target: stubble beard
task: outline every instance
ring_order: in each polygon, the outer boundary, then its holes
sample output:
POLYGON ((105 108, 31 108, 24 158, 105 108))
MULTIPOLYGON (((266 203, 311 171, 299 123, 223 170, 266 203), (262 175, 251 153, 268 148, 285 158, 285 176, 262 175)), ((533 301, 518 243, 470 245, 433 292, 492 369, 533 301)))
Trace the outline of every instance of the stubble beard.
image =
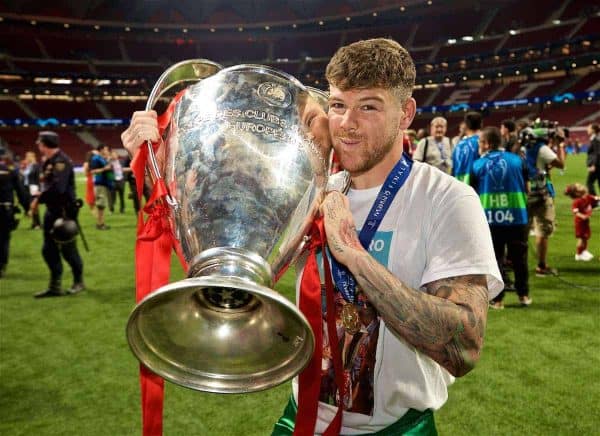
POLYGON ((358 139, 362 142, 364 138, 345 134, 337 131, 333 138, 338 138, 334 143, 334 148, 342 166, 353 177, 366 173, 374 167, 386 157, 392 149, 400 132, 398 128, 398 124, 394 122, 394 125, 385 132, 385 136, 379 145, 371 145, 371 143, 364 143, 360 145, 360 150, 351 154, 356 156, 349 156, 339 144, 339 138, 342 137, 352 139, 358 139))

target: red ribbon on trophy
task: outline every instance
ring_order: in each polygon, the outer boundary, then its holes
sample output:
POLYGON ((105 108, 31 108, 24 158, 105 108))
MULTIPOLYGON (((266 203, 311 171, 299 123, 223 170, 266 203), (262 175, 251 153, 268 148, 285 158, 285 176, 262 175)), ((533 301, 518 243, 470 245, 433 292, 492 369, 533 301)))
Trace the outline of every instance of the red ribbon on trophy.
MULTIPOLYGON (((150 293, 169 282, 172 249, 176 252, 184 269, 188 269, 181 253, 180 246, 173 233, 169 220, 170 210, 166 199, 169 193, 163 179, 159 178, 154 183, 151 195, 138 216, 137 238, 135 251, 136 281, 136 303, 138 303, 150 293), (144 223, 144 213, 149 216, 144 223)), ((162 436, 163 421, 164 380, 140 363, 141 406, 142 410, 142 424, 144 436, 162 436)), ((145 172, 148 161, 148 147, 144 143, 134 157, 131 166, 136 182, 137 194, 141 201, 145 180, 145 172)), ((166 112, 157 118, 160 135, 169 123, 176 103, 181 97, 183 90, 173 99, 166 112)), ((158 149, 158 144, 153 144, 154 151, 158 149)))
POLYGON ((315 350, 308 366, 299 374, 298 409, 295 422, 294 435, 299 436, 314 434, 318 410, 320 387, 323 344, 323 323, 321 293, 321 282, 316 257, 316 251, 320 248, 323 256, 325 281, 327 313, 326 319, 327 329, 334 365, 335 380, 339 391, 340 402, 336 415, 323 434, 325 436, 339 435, 341 427, 343 409, 342 402, 345 395, 345 385, 343 381, 343 371, 340 351, 336 345, 338 339, 335 321, 335 306, 333 286, 328 259, 326 253, 326 240, 323 218, 318 216, 313 222, 310 233, 310 239, 307 245, 308 256, 301 279, 299 308, 306 317, 315 335, 315 350))

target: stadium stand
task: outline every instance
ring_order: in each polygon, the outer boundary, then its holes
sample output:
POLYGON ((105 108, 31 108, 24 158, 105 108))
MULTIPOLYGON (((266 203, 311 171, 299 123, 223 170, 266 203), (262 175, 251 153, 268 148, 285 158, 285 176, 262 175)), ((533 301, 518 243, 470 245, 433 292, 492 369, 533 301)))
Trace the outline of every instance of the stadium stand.
POLYGON ((28 117, 28 115, 14 100, 4 99, 0 99, 0 113, 2 114, 2 118, 19 118, 28 117))
MULTIPOLYGON (((261 63, 292 74, 308 85, 323 88, 325 65, 338 46, 361 39, 389 35, 408 47, 416 62, 418 87, 413 93, 420 107, 426 108, 415 120, 415 127, 424 127, 436 112, 431 107, 447 107, 443 113, 455 129, 464 110, 451 105, 490 103, 483 108, 486 124, 498 123, 503 119, 542 116, 569 126, 599 120, 597 96, 575 102, 568 98, 547 103, 548 98, 558 95, 596 91, 600 88, 600 34, 600 6, 582 0, 546 0, 541 11, 537 0, 491 0, 483 6, 474 0, 458 0, 450 6, 441 2, 411 1, 399 3, 391 0, 368 0, 359 6, 343 1, 319 1, 308 4, 286 1, 264 0, 269 6, 264 14, 259 14, 243 2, 231 5, 215 4, 210 7, 198 4, 189 16, 164 3, 145 4, 126 10, 106 0, 87 4, 76 12, 69 4, 31 6, 26 19, 6 4, 0 3, 0 88, 2 119, 57 118, 61 127, 64 120, 128 118, 134 110, 141 110, 156 79, 172 63, 191 58, 206 58, 227 66, 242 63, 261 63), (491 102, 525 99, 535 99, 522 106, 509 104, 496 108, 491 102), (53 83, 52 78, 71 80, 53 83), (506 23, 506 16, 515 17, 506 23)), ((73 156, 83 156, 89 147, 76 133, 84 129, 100 142, 116 144, 123 126, 97 128, 95 123, 67 122, 70 127, 62 127, 68 144, 78 144, 84 152, 74 152, 73 156)), ((0 138, 18 148, 30 142, 32 132, 40 127, 24 121, 31 127, 6 123, 0 129, 0 138)))

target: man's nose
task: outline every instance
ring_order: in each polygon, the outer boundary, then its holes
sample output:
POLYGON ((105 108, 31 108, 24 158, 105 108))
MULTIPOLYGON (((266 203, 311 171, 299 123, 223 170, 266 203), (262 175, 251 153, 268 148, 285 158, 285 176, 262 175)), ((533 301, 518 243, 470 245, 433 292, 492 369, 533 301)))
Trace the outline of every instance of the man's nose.
POLYGON ((352 109, 347 109, 344 113, 342 117, 342 119, 340 123, 340 127, 347 130, 353 130, 357 129, 358 125, 354 112, 352 109))

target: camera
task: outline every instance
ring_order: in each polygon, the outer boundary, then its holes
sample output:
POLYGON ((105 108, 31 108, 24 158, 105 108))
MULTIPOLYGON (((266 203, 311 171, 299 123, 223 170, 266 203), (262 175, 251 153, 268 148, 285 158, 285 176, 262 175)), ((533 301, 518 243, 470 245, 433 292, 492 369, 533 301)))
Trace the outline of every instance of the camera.
POLYGON ((554 140, 564 141, 565 139, 569 137, 569 131, 567 128, 559 126, 560 123, 546 120, 542 120, 538 118, 528 126, 521 130, 519 137, 519 141, 522 147, 530 148, 539 143, 548 144, 554 140))

